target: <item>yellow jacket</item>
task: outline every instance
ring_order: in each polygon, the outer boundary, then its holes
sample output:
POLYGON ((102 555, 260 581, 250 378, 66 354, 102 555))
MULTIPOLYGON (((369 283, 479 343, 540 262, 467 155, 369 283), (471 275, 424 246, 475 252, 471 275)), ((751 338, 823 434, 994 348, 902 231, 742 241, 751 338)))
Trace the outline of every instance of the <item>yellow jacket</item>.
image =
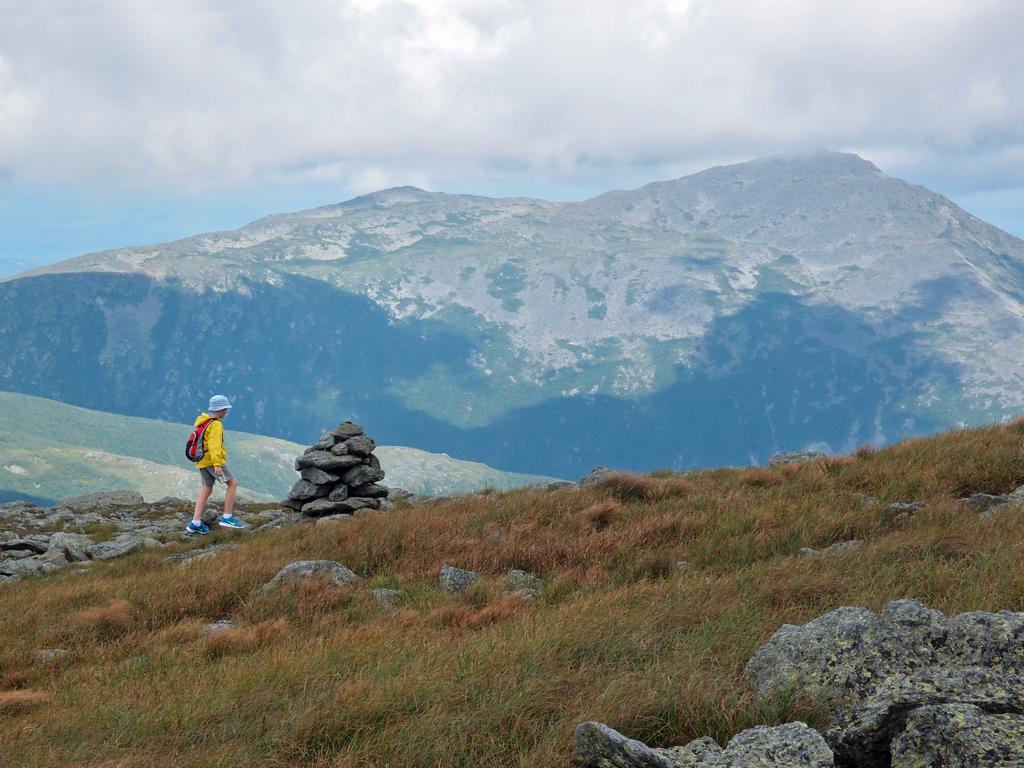
MULTIPOLYGON (((224 442, 224 429, 221 420, 214 418, 212 423, 207 428, 203 439, 204 447, 204 456, 196 465, 199 469, 216 466, 223 466, 228 462, 224 442)), ((194 427, 198 427, 204 421, 211 418, 210 414, 203 412, 195 420, 194 427)))

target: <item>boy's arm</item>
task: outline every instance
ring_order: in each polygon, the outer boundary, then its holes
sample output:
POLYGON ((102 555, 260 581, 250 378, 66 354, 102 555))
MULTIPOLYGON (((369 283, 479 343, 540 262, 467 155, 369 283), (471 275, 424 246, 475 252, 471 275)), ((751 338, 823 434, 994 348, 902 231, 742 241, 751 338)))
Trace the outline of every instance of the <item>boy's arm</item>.
POLYGON ((223 426, 219 420, 215 420, 210 426, 208 432, 208 442, 207 447, 215 474, 220 474, 220 469, 226 462, 226 452, 224 448, 223 435, 223 426))

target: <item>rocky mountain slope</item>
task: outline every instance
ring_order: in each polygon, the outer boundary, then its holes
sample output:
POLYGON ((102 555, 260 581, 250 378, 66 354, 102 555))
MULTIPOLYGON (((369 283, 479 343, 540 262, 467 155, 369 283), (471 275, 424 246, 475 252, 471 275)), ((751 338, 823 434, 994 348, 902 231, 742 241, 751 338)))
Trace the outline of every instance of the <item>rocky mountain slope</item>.
MULTIPOLYGON (((48 503, 83 494, 121 489, 137 490, 150 502, 167 496, 189 498, 197 491, 197 473, 184 457, 183 446, 191 426, 92 411, 34 397, 0 391, 0 502, 20 498, 48 503)), ((534 483, 550 482, 552 478, 507 474, 480 464, 400 446, 381 446, 376 450, 391 485, 420 494, 436 496, 488 488, 506 489, 534 483)), ((239 479, 242 495, 257 501, 274 501, 282 499, 298 477, 292 465, 304 446, 287 441, 236 431, 228 424, 230 460, 239 479)))
POLYGON ((1013 766, 1024 764, 1022 680, 1024 653, 1024 571, 1019 566, 1024 530, 1024 422, 909 441, 885 449, 768 467, 647 476, 613 474, 578 486, 481 494, 312 521, 262 505, 241 511, 256 532, 218 530, 201 540, 181 540, 180 525, 188 506, 144 505, 126 496, 79 499, 44 511, 15 503, 0 510, 0 765, 168 768, 186 765, 469 767, 570 766, 574 753, 587 768, 687 768, 1013 766))
POLYGON ((577 477, 595 464, 646 469, 762 462, 774 451, 815 446, 841 451, 953 425, 995 420, 1020 410, 1023 364, 1017 350, 1024 339, 1024 244, 929 190, 892 178, 854 154, 824 153, 809 156, 767 158, 573 203, 451 195, 399 187, 310 211, 266 217, 237 231, 207 234, 160 246, 122 249, 84 256, 0 283, 0 386, 91 407, 167 417, 214 383, 239 399, 238 421, 290 439, 341 412, 374 424, 385 441, 452 452, 507 469, 577 477))

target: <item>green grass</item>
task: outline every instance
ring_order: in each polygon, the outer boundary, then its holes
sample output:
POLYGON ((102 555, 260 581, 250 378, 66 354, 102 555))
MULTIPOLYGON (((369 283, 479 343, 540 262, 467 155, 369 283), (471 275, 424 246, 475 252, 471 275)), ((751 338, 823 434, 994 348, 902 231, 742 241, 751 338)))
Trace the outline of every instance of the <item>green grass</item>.
POLYGON ((826 714, 813 700, 757 701, 741 673, 746 660, 782 623, 801 623, 843 604, 880 609, 889 599, 913 597, 950 614, 970 610, 1024 610, 1024 572, 1018 567, 1024 538, 1024 512, 981 519, 959 500, 975 491, 1006 492, 1024 477, 1024 433, 1015 425, 940 435, 842 459, 775 468, 622 478, 596 489, 551 493, 527 490, 460 497, 439 505, 368 514, 336 527, 297 527, 241 539, 239 547, 182 568, 162 561, 167 552, 150 552, 0 588, 0 687, 19 692, 0 729, 0 764, 102 766, 494 766, 568 766, 574 725, 593 718, 654 745, 678 744, 707 733, 723 742, 744 727, 799 718, 821 726, 826 714), (365 578, 365 584, 345 590, 315 582, 263 596, 254 591, 288 561, 315 558, 338 559, 365 578), (534 571, 547 583, 543 598, 527 603, 503 594, 503 574, 512 567, 534 571), (437 571, 443 562, 480 571, 481 583, 459 598, 436 588, 437 571), (799 558, 798 551, 853 538, 865 539, 864 549, 832 557, 799 558), (926 509, 908 522, 894 522, 881 513, 886 502, 924 500, 926 509), (212 640, 202 637, 201 624, 230 615, 240 628, 212 640), (406 594, 390 608, 373 602, 369 589, 376 586, 398 587, 406 594), (36 660, 36 649, 65 648, 69 656, 48 666, 36 660), (679 559, 698 566, 685 573, 670 567, 679 559))
MULTIPOLYGON (((192 426, 94 411, 29 396, 0 391, 0 497, 21 495, 53 501, 92 492, 124 489, 137 490, 150 502, 166 496, 191 497, 198 488, 197 472, 184 456, 184 443, 192 426)), ((379 446, 377 453, 388 476, 385 482, 425 495, 447 495, 491 485, 505 489, 552 479, 504 472, 487 466, 401 446, 379 446)), ((284 440, 231 430, 230 420, 226 425, 229 462, 239 482, 241 495, 256 501, 281 500, 298 477, 292 464, 305 447, 284 440)), ((310 444, 320 435, 309 435, 310 444)))

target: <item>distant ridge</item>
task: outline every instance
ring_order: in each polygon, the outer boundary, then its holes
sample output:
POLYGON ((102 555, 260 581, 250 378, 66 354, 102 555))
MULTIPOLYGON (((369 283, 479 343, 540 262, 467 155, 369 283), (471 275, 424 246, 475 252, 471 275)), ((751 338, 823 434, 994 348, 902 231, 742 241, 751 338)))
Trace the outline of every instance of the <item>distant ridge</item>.
POLYGON ((525 473, 578 477, 597 464, 640 470, 765 462, 774 452, 810 448, 838 452, 955 426, 1009 419, 1024 407, 1024 242, 965 212, 944 196, 887 175, 853 153, 822 152, 757 159, 571 203, 437 193, 399 186, 326 207, 267 217, 238 230, 200 235, 167 244, 89 254, 0 283, 0 371, 0 387, 106 410, 169 417, 183 408, 193 370, 203 370, 210 386, 250 397, 261 428, 296 441, 340 413, 358 413, 387 442, 458 455, 525 473), (196 336, 209 340, 209 348, 195 349, 196 336))

